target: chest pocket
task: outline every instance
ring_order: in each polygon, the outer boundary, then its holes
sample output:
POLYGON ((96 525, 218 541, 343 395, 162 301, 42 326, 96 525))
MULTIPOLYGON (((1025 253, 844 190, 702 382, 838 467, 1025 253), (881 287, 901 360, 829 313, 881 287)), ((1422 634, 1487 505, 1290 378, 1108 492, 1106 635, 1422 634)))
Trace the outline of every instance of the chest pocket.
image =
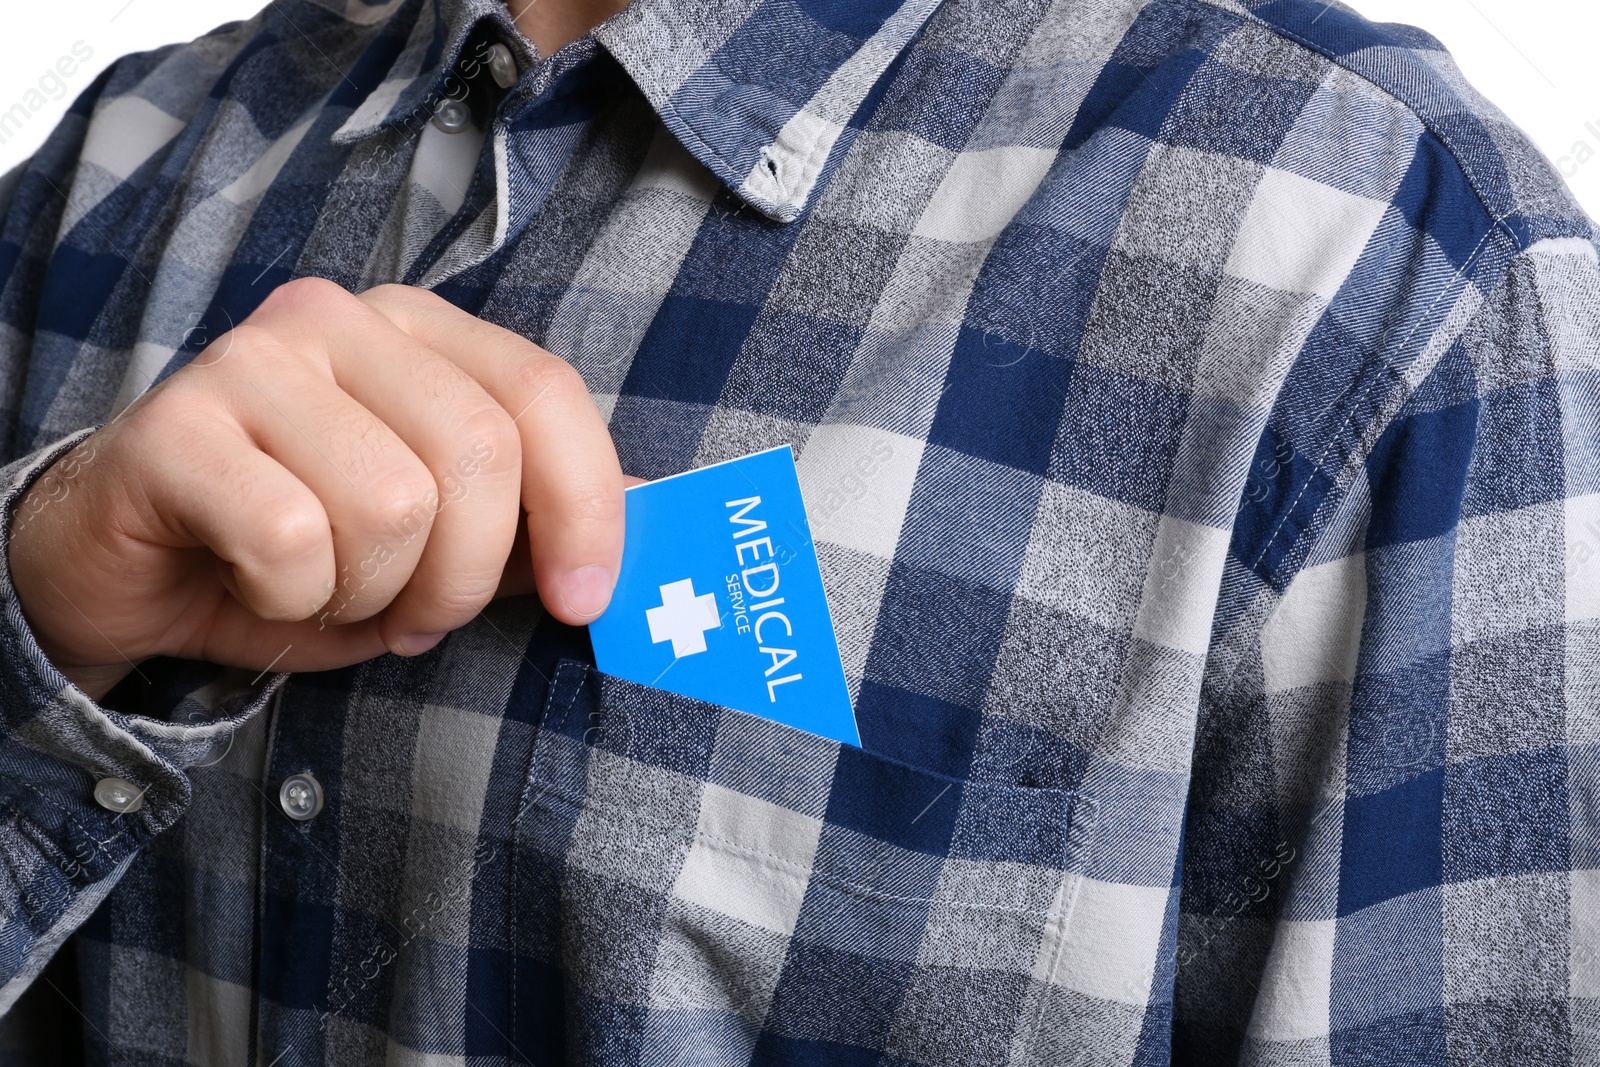
POLYGON ((638 685, 563 661, 554 677, 513 831, 511 1020, 517 1049, 533 1063, 619 1065, 872 1064, 985 1065, 1042 1063, 1065 1014, 1057 974, 1072 936, 1072 915, 1094 838, 1096 804, 1080 793, 961 781, 908 766, 762 719, 638 685))

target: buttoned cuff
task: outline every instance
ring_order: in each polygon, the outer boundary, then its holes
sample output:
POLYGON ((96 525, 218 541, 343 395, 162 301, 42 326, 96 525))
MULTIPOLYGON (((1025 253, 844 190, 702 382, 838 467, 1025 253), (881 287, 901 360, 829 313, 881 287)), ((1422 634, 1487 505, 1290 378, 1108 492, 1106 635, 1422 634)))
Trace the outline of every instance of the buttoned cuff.
POLYGON ((93 432, 91 427, 0 469, 0 853, 6 855, 9 879, 0 879, 0 1012, 6 1009, 72 930, 93 910, 140 847, 178 820, 190 803, 191 787, 185 768, 207 763, 238 726, 258 712, 287 677, 229 668, 200 666, 184 673, 186 687, 171 703, 182 722, 125 714, 98 704, 62 675, 44 654, 24 616, 12 578, 9 558, 11 522, 24 494, 51 465, 93 432))

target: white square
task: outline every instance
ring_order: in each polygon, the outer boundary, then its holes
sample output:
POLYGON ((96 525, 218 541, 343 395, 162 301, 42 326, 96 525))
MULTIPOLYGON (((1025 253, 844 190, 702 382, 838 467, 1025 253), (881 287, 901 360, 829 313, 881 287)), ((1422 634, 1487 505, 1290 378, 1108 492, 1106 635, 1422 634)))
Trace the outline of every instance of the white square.
POLYGON ((1163 515, 1161 519, 1144 584, 1135 636, 1164 647, 1204 655, 1209 647, 1210 632, 1229 542, 1229 532, 1163 515))
POLYGON ((1386 203, 1346 193, 1285 171, 1268 169, 1259 183, 1224 270, 1229 274, 1283 291, 1314 294, 1331 300, 1359 257, 1387 207, 1386 203))
POLYGON ((1308 922, 1280 921, 1277 925, 1248 1032, 1255 1039, 1265 1041, 1293 1041, 1325 1036, 1330 1033, 1329 995, 1337 924, 1335 920, 1308 922))
POLYGON ((823 822, 764 801, 707 782, 702 795, 696 838, 672 889, 676 897, 764 929, 787 935, 792 933, 802 904, 823 822))
POLYGON ((1276 693, 1320 682, 1353 682, 1366 603, 1367 581, 1364 554, 1359 553, 1303 570, 1290 584, 1279 604, 1262 626, 1261 639, 1265 692, 1276 693))
POLYGON ((1003 146, 980 151, 965 152, 956 157, 913 232, 917 236, 956 243, 988 242, 1006 227, 1039 186, 1055 158, 1055 150, 1015 146, 1003 146))
POLYGON ((893 558, 921 460, 923 444, 917 439, 867 426, 825 423, 815 429, 796 464, 813 537, 889 561, 893 558))
POLYGON ((1569 995, 1576 998, 1600 998, 1600 870, 1574 870, 1570 876, 1570 918, 1569 995))
MULTIPOLYGON (((1035 967, 1034 978, 1102 999, 1144 1005, 1150 987, 1167 904, 1168 888, 1106 883, 1069 874, 1067 882, 1077 881, 1076 898, 1065 926, 1065 939, 1062 943, 1060 922, 1047 928, 1035 967)), ((1064 884, 1064 893, 1073 891, 1064 884)))
POLYGON ((80 156, 81 162, 97 166, 124 180, 177 135, 186 124, 143 98, 129 95, 114 99, 95 114, 80 156))
POLYGON ((1600 618, 1600 495, 1587 495, 1567 500, 1565 506, 1566 578, 1566 621, 1571 622, 1600 618))

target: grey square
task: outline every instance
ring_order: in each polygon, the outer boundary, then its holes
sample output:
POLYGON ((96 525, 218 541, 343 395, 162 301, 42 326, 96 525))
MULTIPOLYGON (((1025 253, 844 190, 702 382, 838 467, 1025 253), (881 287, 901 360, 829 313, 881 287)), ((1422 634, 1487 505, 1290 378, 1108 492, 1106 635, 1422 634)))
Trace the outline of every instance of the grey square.
POLYGON ((1544 1063, 1559 1055, 1564 1060, 1569 1049, 1574 1053, 1568 1062, 1593 1062, 1585 1053, 1593 1049, 1573 1041, 1575 1034, 1565 997, 1505 1000, 1489 1004, 1450 1004, 1445 1007, 1446 1039, 1450 1063, 1507 1065, 1544 1063))
POLYGON ((1539 278, 1540 265, 1532 260, 1513 260, 1501 285, 1477 310, 1465 326, 1460 342, 1471 362, 1476 385, 1481 395, 1551 377, 1557 373, 1555 349, 1541 316, 1528 314, 1528 309, 1541 307, 1539 288, 1550 283, 1539 278))
POLYGON ((137 1050, 179 1060, 186 1050, 173 1047, 172 1042, 186 1034, 188 1006, 184 997, 173 997, 171 993, 185 988, 185 962, 158 953, 114 944, 109 950, 109 966, 96 976, 102 988, 109 991, 109 1019, 119 1047, 125 1051, 137 1050))
POLYGON ((1241 407, 1259 409, 1270 404, 1281 380, 1323 312, 1327 302, 1316 295, 1286 292, 1243 278, 1224 276, 1215 294, 1202 351, 1192 382, 1195 391, 1226 399, 1241 407))
POLYGON ((1097 624, 1018 596, 1012 600, 1010 615, 983 706, 985 714, 1035 727, 1068 741, 1085 751, 1094 751, 1117 705, 1117 696, 1132 638, 1097 624))
POLYGON ((839 748, 837 743, 800 730, 776 730, 771 723, 755 716, 729 714, 722 717, 706 780, 819 820, 825 815, 839 748))
POLYGON ((1561 627, 1543 627, 1471 642, 1452 651, 1450 662, 1450 690, 1448 724, 1447 759, 1453 762, 1559 745, 1567 741, 1565 655, 1561 627))
MULTIPOLYGON (((1154 144, 1132 189, 1112 250, 1130 258, 1154 260, 1168 268, 1189 267, 1201 278, 1220 274, 1263 171, 1260 163, 1179 146, 1154 144)), ((1151 274, 1158 274, 1161 268, 1153 265, 1151 274)))
POLYGON ((1218 268, 1170 262, 1160 256, 1130 255, 1114 250, 1107 255, 1100 282, 1079 349, 1080 360, 1177 389, 1189 389, 1206 340, 1214 299, 1222 276, 1218 268))
POLYGON ((857 686, 865 669, 891 567, 889 560, 826 542, 819 542, 816 547, 824 585, 847 679, 857 686))
POLYGON ((1204 669, 1204 657, 1135 639, 1131 643, 1109 729, 1095 753, 1105 760, 1127 767, 1188 774, 1193 756, 1193 705, 1204 669))
POLYGON ((1031 528, 1023 567, 1015 587, 1016 594, 1096 623, 1117 634, 1131 634, 1146 579, 1160 521, 1156 514, 1077 487, 1045 481, 1031 528))
POLYGON ((1562 585, 1566 559, 1564 501, 1556 501, 1462 520, 1457 529, 1451 609, 1451 642, 1453 646, 1537 627, 1560 627, 1564 622, 1565 591, 1562 585))
POLYGON ((1444 1000, 1448 1003, 1500 1003, 1565 997, 1568 987, 1568 959, 1566 951, 1552 951, 1552 947, 1569 945, 1568 876, 1564 873, 1543 873, 1446 884, 1443 888, 1444 958, 1444 1000))
POLYGON ((604 876, 569 868, 561 889, 563 920, 559 925, 560 957, 570 980, 580 988, 601 993, 608 1001, 644 1007, 651 1003, 656 964, 668 902, 664 895, 604 876))
POLYGON ((1026 977, 1033 972, 1047 916, 1060 891, 1062 877, 1059 871, 1018 863, 989 863, 952 859, 946 862, 930 908, 917 958, 918 967, 952 967, 975 971, 1005 971, 1026 977))
POLYGON ((912 133, 896 130, 868 130, 860 132, 815 202, 811 215, 812 219, 840 219, 893 234, 909 234, 957 154, 912 133))
POLYGON ((655 964, 650 1004, 655 1009, 699 1008, 733 1012, 758 1025, 764 1019, 783 966, 789 939, 775 932, 758 928, 687 901, 672 899, 662 916, 661 942, 655 964))
POLYGON ((986 1067, 1006 1063, 1014 1033, 1026 1010, 1030 983, 1026 975, 989 972, 978 974, 961 967, 934 967, 919 965, 910 976, 885 1045, 885 1052, 933 1067, 986 1067))
POLYGON ((1014 1057, 1011 1062, 1026 1064, 1030 1067, 1126 1067, 1134 1062, 1145 1013, 1143 1007, 1084 995, 1068 988, 1034 982, 1019 1028, 1019 1041, 1031 1054, 1024 1058, 1014 1057))
POLYGON ((851 326, 864 327, 873 315, 877 297, 894 269, 906 235, 842 220, 837 221, 809 218, 774 280, 764 311, 783 310, 802 312, 851 326))

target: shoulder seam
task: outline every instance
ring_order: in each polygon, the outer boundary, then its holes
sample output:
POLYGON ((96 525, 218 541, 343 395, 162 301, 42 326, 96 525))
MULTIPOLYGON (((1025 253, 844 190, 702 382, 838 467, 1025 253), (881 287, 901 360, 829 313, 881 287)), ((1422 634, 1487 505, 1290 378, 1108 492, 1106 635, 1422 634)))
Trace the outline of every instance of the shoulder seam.
POLYGON ((1481 188, 1478 176, 1464 164, 1455 144, 1438 129, 1434 123, 1414 106, 1365 74, 1291 31, 1267 22, 1251 11, 1241 11, 1236 7, 1218 0, 1187 0, 1231 14, 1242 21, 1248 21, 1300 47, 1357 78, 1377 92, 1405 109, 1448 153, 1487 215, 1494 220, 1494 227, 1503 230, 1513 239, 1513 256, 1518 255, 1529 247, 1506 222, 1512 219, 1528 219, 1521 213, 1497 215, 1490 206, 1481 188))

